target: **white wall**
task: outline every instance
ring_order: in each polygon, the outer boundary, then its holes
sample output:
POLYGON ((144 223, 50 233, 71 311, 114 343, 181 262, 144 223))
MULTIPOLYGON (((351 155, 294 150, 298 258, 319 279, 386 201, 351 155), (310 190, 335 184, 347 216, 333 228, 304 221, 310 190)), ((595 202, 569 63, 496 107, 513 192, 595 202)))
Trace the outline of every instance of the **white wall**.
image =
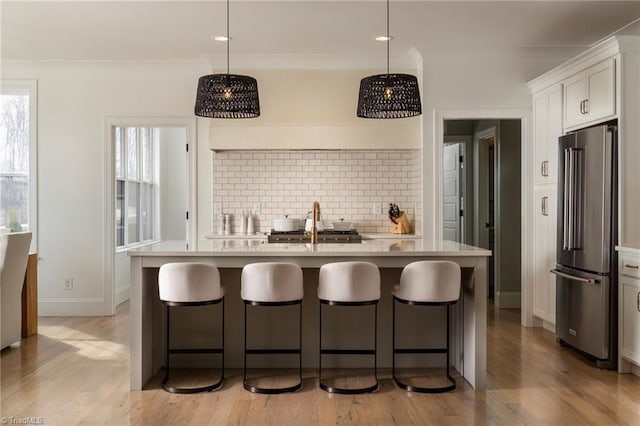
MULTIPOLYGON (((111 116, 174 116, 193 117, 193 107, 197 78, 210 70, 202 63, 148 62, 142 63, 66 62, 2 63, 2 77, 9 79, 38 79, 38 154, 39 184, 38 217, 41 234, 39 244, 39 315, 99 315, 112 313, 113 290, 107 279, 105 243, 105 179, 104 160, 107 147, 104 134, 105 118, 111 116), (74 291, 64 291, 63 285, 65 276, 74 278, 74 291)), ((210 153, 206 149, 201 158, 203 169, 210 169, 210 153)), ((199 139, 207 141, 209 129, 205 126, 199 139)), ((201 198, 204 202, 210 197, 205 193, 201 198)))
MULTIPOLYGON (((111 313, 112 290, 105 280, 105 178, 104 161, 106 146, 104 131, 105 116, 173 116, 192 117, 195 92, 198 76, 211 72, 202 62, 65 62, 2 62, 2 77, 6 79, 38 79, 39 240, 39 307, 41 315, 98 315, 111 313), (64 277, 74 277, 74 291, 63 291, 64 277)), ((427 239, 437 235, 436 207, 440 201, 435 199, 436 171, 434 152, 434 111, 450 108, 531 108, 531 98, 525 82, 575 55, 575 50, 508 49, 487 51, 469 50, 450 51, 419 49, 424 61, 418 76, 422 81, 423 113, 422 119, 423 157, 423 201, 424 233, 427 239)), ((208 148, 210 120, 198 119, 198 237, 213 231, 212 196, 212 155, 208 148)))
POLYGON ((477 111, 490 110, 531 110, 531 95, 526 82, 576 55, 581 50, 575 49, 517 49, 513 48, 495 49, 464 49, 446 50, 417 48, 423 59, 422 70, 423 128, 423 216, 424 220, 423 231, 425 238, 435 238, 441 225, 435 219, 439 201, 436 186, 441 178, 438 176, 440 168, 436 166, 435 144, 438 139, 434 134, 435 128, 436 112, 440 112, 446 117, 446 110, 469 110, 469 116, 464 118, 479 118, 477 111))

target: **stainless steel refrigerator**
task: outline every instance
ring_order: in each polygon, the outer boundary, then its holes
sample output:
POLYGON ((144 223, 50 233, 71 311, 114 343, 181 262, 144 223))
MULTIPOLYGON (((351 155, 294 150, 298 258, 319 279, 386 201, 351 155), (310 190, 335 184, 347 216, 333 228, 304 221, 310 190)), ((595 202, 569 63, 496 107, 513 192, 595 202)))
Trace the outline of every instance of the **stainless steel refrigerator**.
POLYGON ((573 347, 593 357, 599 367, 615 369, 617 364, 617 309, 616 254, 614 249, 617 239, 617 185, 616 150, 617 130, 615 122, 584 129, 559 137, 558 177, 557 266, 552 272, 556 275, 556 334, 559 342, 573 347))

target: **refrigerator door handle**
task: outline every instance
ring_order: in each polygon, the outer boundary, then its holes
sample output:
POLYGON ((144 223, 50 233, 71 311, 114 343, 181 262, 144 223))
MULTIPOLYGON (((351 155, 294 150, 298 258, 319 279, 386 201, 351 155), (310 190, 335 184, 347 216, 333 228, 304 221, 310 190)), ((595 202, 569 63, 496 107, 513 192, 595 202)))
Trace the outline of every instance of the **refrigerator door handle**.
POLYGON ((571 184, 571 213, 570 211, 571 217, 570 221, 571 227, 570 249, 574 250, 578 250, 582 248, 582 216, 583 212, 581 207, 582 205, 582 193, 580 183, 584 178, 581 168, 582 164, 582 149, 571 149, 570 156, 570 166, 572 179, 571 184))
POLYGON ((570 198, 569 193, 570 182, 569 165, 570 157, 569 152, 569 148, 564 149, 563 158, 564 167, 563 174, 564 172, 563 180, 564 184, 563 193, 563 249, 568 251, 569 247, 570 230, 569 223, 569 202, 570 198))
POLYGON ((596 282, 596 280, 579 277, 572 275, 564 273, 556 269, 551 269, 550 272, 561 277, 574 281, 582 282, 590 285, 594 285, 596 282))

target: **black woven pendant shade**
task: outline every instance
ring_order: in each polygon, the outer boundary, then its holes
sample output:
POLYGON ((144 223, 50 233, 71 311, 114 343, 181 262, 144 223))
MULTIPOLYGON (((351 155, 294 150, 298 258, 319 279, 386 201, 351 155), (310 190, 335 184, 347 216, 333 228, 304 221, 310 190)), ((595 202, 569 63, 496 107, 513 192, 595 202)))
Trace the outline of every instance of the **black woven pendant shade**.
POLYGON ((227 70, 226 74, 213 74, 200 77, 198 84, 194 111, 196 116, 227 119, 252 118, 260 116, 260 110, 257 81, 254 77, 229 73, 229 0, 226 1, 226 17, 227 33, 226 40, 227 70))
POLYGON ((212 74, 199 77, 195 106, 195 115, 204 117, 230 119, 247 118, 253 118, 260 116, 260 109, 257 82, 255 78, 248 76, 232 74, 212 74))
POLYGON ((389 69, 389 45, 391 37, 389 35, 389 0, 387 0, 387 32, 386 36, 387 50, 387 73, 369 76, 361 79, 357 109, 357 116, 362 118, 383 119, 405 118, 420 115, 422 111, 418 82, 415 76, 407 74, 390 74, 389 69))
POLYGON ((416 116, 422 113, 419 89, 417 79, 415 76, 407 74, 380 74, 363 78, 360 83, 357 113, 358 117, 366 118, 381 119, 404 118, 416 116))

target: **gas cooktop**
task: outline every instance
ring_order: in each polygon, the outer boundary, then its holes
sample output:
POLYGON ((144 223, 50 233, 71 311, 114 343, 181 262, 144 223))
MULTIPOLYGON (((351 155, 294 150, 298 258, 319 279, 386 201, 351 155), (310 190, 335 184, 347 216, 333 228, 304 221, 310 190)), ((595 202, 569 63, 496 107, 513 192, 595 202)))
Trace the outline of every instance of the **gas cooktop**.
MULTIPOLYGON (((360 243, 362 240, 361 236, 354 229, 347 231, 338 231, 329 229, 329 230, 318 231, 318 243, 360 243)), ((310 235, 301 230, 287 232, 283 232, 272 230, 268 237, 268 243, 310 243, 311 239, 310 235)))

